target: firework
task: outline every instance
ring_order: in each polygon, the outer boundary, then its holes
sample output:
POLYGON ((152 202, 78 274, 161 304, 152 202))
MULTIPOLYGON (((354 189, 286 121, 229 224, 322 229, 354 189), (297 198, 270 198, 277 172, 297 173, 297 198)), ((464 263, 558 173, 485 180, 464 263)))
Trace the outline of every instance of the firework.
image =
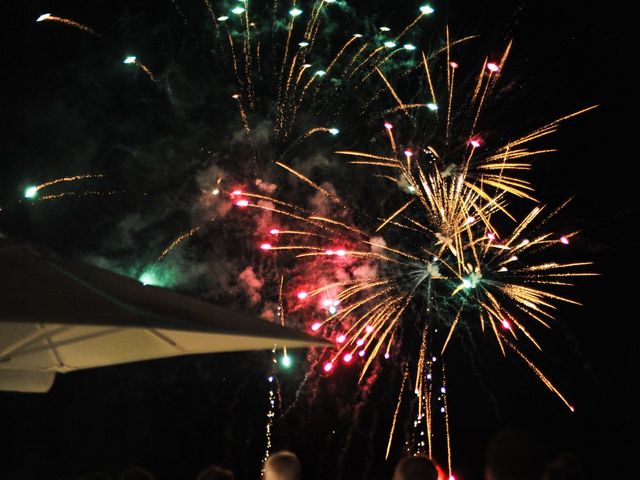
MULTIPOLYGON (((302 325, 335 341, 336 349, 312 354, 309 370, 322 377, 352 365, 359 365, 363 384, 377 362, 388 360, 398 367, 402 380, 390 426, 387 450, 389 456, 402 406, 413 396, 415 420, 407 449, 433 455, 440 433, 444 435, 449 475, 452 469, 446 363, 450 354, 449 345, 462 329, 477 337, 492 339, 503 356, 512 353, 570 408, 574 408, 531 359, 527 349, 542 350, 544 346, 534 331, 552 327, 557 303, 577 303, 561 291, 579 277, 591 275, 588 262, 554 260, 553 250, 568 245, 576 232, 555 233, 545 229, 553 212, 545 218, 527 175, 534 159, 555 150, 536 146, 538 141, 555 132, 562 122, 593 107, 560 118, 509 141, 479 127, 507 66, 511 43, 499 54, 465 65, 458 50, 473 37, 454 38, 447 27, 440 47, 424 52, 416 31, 436 10, 424 4, 397 34, 387 25, 374 30, 356 22, 356 33, 341 34, 337 40, 324 38, 323 25, 331 15, 344 15, 339 2, 322 0, 303 5, 274 3, 266 11, 245 1, 219 10, 207 0, 215 70, 229 89, 219 92, 220 111, 232 111, 223 140, 211 148, 220 156, 208 160, 216 167, 203 183, 201 205, 219 223, 238 221, 255 250, 246 256, 262 274, 260 280, 245 275, 246 284, 273 284, 271 320, 302 325), (527 201, 536 205, 522 220, 515 211, 527 201)), ((272 351, 268 410, 265 459, 271 448, 278 369, 291 368, 291 356, 272 351)), ((201 223, 174 238, 140 279, 146 283, 156 283, 155 273, 173 249, 205 234, 201 223)), ((173 93, 169 75, 154 73, 134 56, 126 56, 123 63, 139 67, 168 99, 173 93)), ((45 186, 91 177, 80 175, 29 188, 24 195, 31 199, 45 186)), ((37 21, 56 21, 96 34, 81 24, 45 14, 37 21)), ((253 307, 262 298, 253 294, 253 307)))
MULTIPOLYGON (((427 437, 416 443, 415 449, 433 453, 435 394, 441 405, 449 469, 451 473, 451 450, 444 361, 448 344, 459 327, 492 334, 504 356, 509 349, 525 362, 534 374, 573 411, 572 405, 518 346, 524 338, 540 351, 542 347, 527 325, 532 322, 550 329, 556 302, 579 304, 555 290, 571 286, 574 278, 595 275, 587 270, 591 262, 557 262, 544 256, 551 247, 568 244, 573 234, 540 233, 536 230, 549 221, 536 222, 545 208, 538 205, 508 233, 498 230, 503 218, 516 220, 509 210, 508 197, 535 202, 532 185, 520 174, 532 169, 531 159, 554 150, 527 148, 530 143, 554 132, 561 122, 594 108, 590 107, 565 116, 510 142, 489 148, 475 128, 511 49, 510 43, 497 64, 485 59, 464 108, 468 115, 460 129, 452 120, 456 63, 449 61, 450 43, 447 38, 444 59, 447 75, 446 88, 441 96, 436 95, 426 54, 422 55, 430 102, 406 104, 377 65, 375 69, 398 108, 385 110, 382 114, 399 113, 410 118, 412 131, 420 122, 408 112, 421 107, 437 113, 440 98, 448 114, 434 121, 436 134, 425 137, 411 132, 412 148, 401 149, 393 124, 384 122, 388 145, 387 152, 340 150, 335 154, 354 158, 349 164, 366 167, 369 175, 395 184, 397 208, 385 217, 377 217, 378 209, 367 202, 362 205, 346 204, 337 194, 283 163, 277 164, 330 201, 343 218, 346 211, 368 221, 368 227, 308 211, 273 197, 269 199, 280 207, 270 210, 297 224, 292 243, 269 244, 269 251, 291 251, 303 264, 299 271, 327 272, 324 283, 308 287, 302 300, 317 298, 316 308, 325 312, 326 320, 311 323, 311 330, 335 339, 337 347, 321 368, 331 374, 340 363, 348 365, 356 358, 362 358, 361 381, 378 357, 387 357, 394 348, 414 375, 413 388, 419 400, 416 427, 425 423, 427 437), (441 359, 441 370, 436 369, 436 359, 441 359), (435 385, 435 376, 439 377, 439 390, 435 385)), ((406 379, 405 374, 391 428, 390 445, 406 379)))
MULTIPOLYGON (((418 179, 406 168, 403 173, 414 197, 366 232, 362 227, 300 211, 292 205, 282 205, 280 212, 291 222, 298 222, 301 234, 293 234, 294 243, 269 244, 269 251, 292 251, 302 264, 296 272, 311 271, 310 282, 316 281, 320 270, 334 280, 311 286, 296 297, 325 312, 326 320, 310 324, 311 331, 321 332, 336 341, 336 349, 324 363, 323 372, 330 373, 341 363, 349 366, 354 358, 361 358, 361 381, 373 363, 394 351, 413 376, 414 391, 419 398, 417 424, 426 422, 427 438, 416 445, 416 450, 424 449, 431 455, 434 427, 434 376, 441 378, 438 396, 442 408, 448 459, 450 464, 449 417, 444 369, 447 347, 457 329, 492 335, 504 356, 510 350, 524 361, 534 374, 573 411, 571 404, 523 351, 528 341, 537 350, 544 348, 531 332, 530 323, 551 329, 556 302, 578 303, 555 290, 571 286, 574 278, 595 275, 587 270, 591 262, 558 262, 546 256, 548 250, 567 243, 574 234, 536 233, 543 207, 537 206, 508 233, 499 233, 492 219, 506 212, 498 196, 486 198, 486 192, 467 186, 469 179, 460 175, 445 177, 434 167, 427 177, 417 162, 418 179), (394 243, 381 241, 381 229, 394 243), (436 359, 441 359, 442 371, 436 368, 436 359)), ((392 424, 389 443, 392 437, 404 386, 404 380, 392 424)))
POLYGON ((123 61, 123 63, 128 65, 131 64, 135 65, 143 71, 156 86, 159 86, 155 75, 147 66, 138 61, 137 56, 127 56, 123 61))
MULTIPOLYGON (((82 180, 102 178, 106 175, 100 174, 87 174, 85 175, 77 175, 69 177, 65 177, 53 180, 34 186, 30 186, 25 189, 24 196, 27 199, 36 199, 43 200, 53 198, 59 198, 68 195, 78 195, 73 192, 70 192, 53 195, 49 195, 44 197, 39 197, 39 192, 44 189, 51 186, 66 183, 76 182, 82 180)), ((89 194, 99 194, 102 192, 84 192, 80 195, 89 194)), ((108 194, 116 192, 103 192, 108 194)))
POLYGON ((53 15, 50 13, 46 13, 39 16, 36 20, 36 22, 55 22, 59 23, 76 28, 89 33, 97 37, 100 37, 94 30, 83 24, 73 20, 53 15))

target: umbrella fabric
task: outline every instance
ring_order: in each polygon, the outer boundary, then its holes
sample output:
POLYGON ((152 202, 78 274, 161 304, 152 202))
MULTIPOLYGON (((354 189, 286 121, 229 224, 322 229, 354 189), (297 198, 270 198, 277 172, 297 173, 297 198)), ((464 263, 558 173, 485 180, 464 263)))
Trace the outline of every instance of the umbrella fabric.
POLYGON ((179 355, 269 349, 275 346, 293 348, 329 344, 323 340, 296 330, 258 319, 162 288, 142 285, 137 281, 91 265, 58 257, 45 249, 0 237, 0 388, 13 389, 22 382, 27 391, 49 388, 53 380, 50 372, 61 372, 179 355))

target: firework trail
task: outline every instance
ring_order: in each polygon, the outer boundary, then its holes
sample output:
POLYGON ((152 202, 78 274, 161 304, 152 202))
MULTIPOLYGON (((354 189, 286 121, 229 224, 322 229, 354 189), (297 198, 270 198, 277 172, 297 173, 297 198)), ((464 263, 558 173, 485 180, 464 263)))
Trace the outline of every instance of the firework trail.
MULTIPOLYGON (((34 199, 38 197, 40 191, 48 187, 64 183, 70 183, 82 180, 91 179, 104 178, 105 174, 88 174, 84 175, 78 175, 69 177, 65 177, 49 181, 35 186, 31 186, 26 189, 24 195, 28 199, 34 199)), ((55 195, 49 195, 45 197, 40 197, 39 200, 42 200, 54 198, 59 198, 68 195, 76 194, 72 192, 67 193, 63 193, 55 195)), ((101 192, 84 192, 86 193, 98 194, 101 192)), ((107 192, 111 194, 115 192, 107 192)))
MULTIPOLYGON (((178 246, 185 240, 194 236, 204 225, 199 225, 180 235, 166 248, 165 248, 157 259, 156 262, 160 261, 166 257, 172 250, 178 246)), ((210 223, 215 221, 217 217, 213 217, 206 223, 210 223)))
POLYGON ((55 16, 49 13, 46 13, 39 16, 36 20, 36 22, 55 22, 74 27, 100 38, 100 35, 98 34, 92 29, 85 25, 75 21, 61 17, 55 16))
POLYGON ((140 62, 139 61, 136 56, 127 56, 123 61, 124 64, 131 64, 135 65, 143 71, 156 86, 156 87, 160 87, 160 84, 159 84, 155 74, 145 65, 140 62))
POLYGON ((65 192, 58 194, 54 194, 42 196, 37 199, 39 202, 51 200, 55 200, 65 198, 83 198, 92 197, 109 196, 113 195, 117 193, 122 193, 122 191, 92 191, 88 191, 78 192, 65 192))

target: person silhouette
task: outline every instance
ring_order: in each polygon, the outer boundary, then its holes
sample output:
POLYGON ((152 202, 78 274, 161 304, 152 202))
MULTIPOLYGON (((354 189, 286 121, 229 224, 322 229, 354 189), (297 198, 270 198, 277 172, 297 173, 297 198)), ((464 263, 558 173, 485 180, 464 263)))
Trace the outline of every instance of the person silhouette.
POLYGON ((198 474, 197 480, 234 480, 234 476, 232 471, 228 470, 216 465, 212 465, 198 474))
POLYGON ((428 457, 420 455, 416 455, 403 458, 398 463, 394 471, 393 480, 438 480, 439 474, 436 463, 428 457))
POLYGON ((148 471, 141 467, 135 466, 136 467, 131 467, 123 471, 117 478, 117 480, 154 480, 154 476, 148 471))
POLYGON ((545 463, 544 450, 533 434, 524 430, 516 429, 502 429, 491 440, 486 451, 485 468, 485 480, 541 480, 545 463))
POLYGON ((273 454, 269 456, 264 465, 264 469, 263 480, 301 480, 301 466, 298 458, 295 453, 285 450, 273 454))
POLYGON ((541 480, 583 480, 585 477, 579 459, 574 454, 568 453, 564 453, 555 457, 552 461, 548 463, 541 480))

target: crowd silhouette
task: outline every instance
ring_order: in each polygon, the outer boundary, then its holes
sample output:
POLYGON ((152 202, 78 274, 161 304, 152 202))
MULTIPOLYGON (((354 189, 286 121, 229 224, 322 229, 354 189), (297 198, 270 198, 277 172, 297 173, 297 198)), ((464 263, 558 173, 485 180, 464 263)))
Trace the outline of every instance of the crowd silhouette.
MULTIPOLYGON (((493 436, 485 452, 483 480, 582 480, 586 478, 578 457, 570 453, 562 453, 549 459, 541 442, 528 431, 515 429, 503 429, 493 436)), ((399 460, 395 467, 391 480, 450 480, 455 477, 450 477, 436 460, 424 455, 409 455, 399 460)), ((283 450, 272 453, 263 464, 261 480, 301 480, 305 477, 302 465, 296 453, 290 450, 283 450)), ((194 480, 236 480, 233 471, 220 465, 210 465, 196 476, 194 480)), ((153 474, 142 467, 134 466, 123 471, 115 480, 157 480, 153 474)), ((83 476, 80 480, 113 480, 115 479, 102 471, 83 476)))

